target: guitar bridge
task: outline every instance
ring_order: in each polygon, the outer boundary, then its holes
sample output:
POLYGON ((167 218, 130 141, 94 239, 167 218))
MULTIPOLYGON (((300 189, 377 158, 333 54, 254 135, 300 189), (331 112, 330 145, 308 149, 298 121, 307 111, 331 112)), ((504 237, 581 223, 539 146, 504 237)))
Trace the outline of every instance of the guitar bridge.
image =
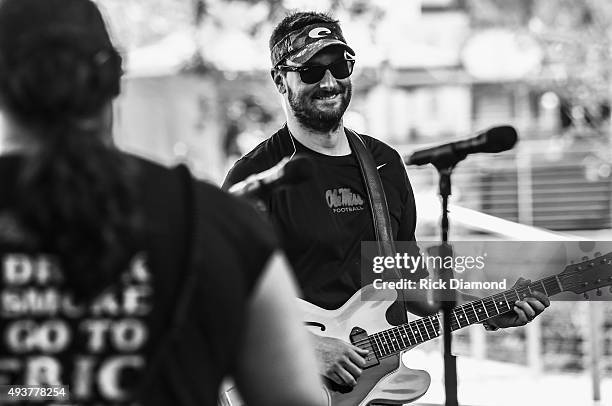
POLYGON ((365 357, 366 365, 363 369, 366 369, 379 364, 380 362, 375 352, 369 337, 366 331, 358 327, 354 327, 350 334, 350 342, 354 345, 369 351, 368 355, 365 357))

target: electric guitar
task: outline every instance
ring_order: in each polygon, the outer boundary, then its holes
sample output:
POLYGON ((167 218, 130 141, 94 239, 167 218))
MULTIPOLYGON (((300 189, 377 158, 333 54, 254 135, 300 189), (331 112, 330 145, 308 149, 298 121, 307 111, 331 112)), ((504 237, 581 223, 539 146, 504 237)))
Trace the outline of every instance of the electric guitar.
MULTIPOLYGON (((440 314, 424 317, 399 326, 392 326, 386 322, 385 312, 396 301, 397 293, 391 289, 380 290, 369 284, 354 294, 342 307, 335 310, 325 310, 305 301, 300 301, 304 316, 303 320, 317 335, 342 339, 369 351, 362 374, 353 388, 341 386, 324 377, 329 406, 364 406, 376 403, 399 405, 412 402, 424 395, 429 387, 431 379, 427 371, 410 369, 401 362, 402 355, 417 345, 440 336, 440 314)), ((597 288, 597 295, 601 294, 600 288, 612 285, 612 252, 576 264, 568 265, 561 273, 533 282, 528 286, 509 290, 478 300, 466 303, 453 309, 451 316, 451 330, 454 331, 511 311, 515 302, 528 296, 533 289, 551 296, 564 292, 584 293, 597 288)), ((225 397, 237 396, 231 391, 225 393, 225 397)), ((233 406, 243 403, 226 403, 233 406)))

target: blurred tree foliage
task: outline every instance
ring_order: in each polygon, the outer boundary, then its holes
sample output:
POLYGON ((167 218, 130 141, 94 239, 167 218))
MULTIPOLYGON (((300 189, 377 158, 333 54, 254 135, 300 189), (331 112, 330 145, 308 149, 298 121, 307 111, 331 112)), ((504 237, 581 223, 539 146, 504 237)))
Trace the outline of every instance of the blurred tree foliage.
POLYGON ((604 0, 465 0, 473 26, 477 28, 503 27, 514 30, 528 32, 540 43, 544 56, 542 72, 534 81, 534 85, 555 91, 563 100, 575 105, 580 105, 593 110, 608 109, 610 95, 612 20, 612 2, 604 0))
MULTIPOLYGON (((500 27, 530 33, 542 46, 544 62, 540 75, 534 79, 534 87, 540 86, 545 90, 554 90, 563 100, 593 109, 609 101, 611 69, 612 7, 610 0, 461 0, 469 14, 474 29, 500 27)), ((129 49, 157 42, 172 32, 193 28, 194 40, 197 44, 197 28, 212 24, 219 27, 230 25, 238 26, 250 35, 256 35, 262 28, 281 19, 290 9, 309 7, 320 10, 345 11, 361 20, 371 32, 376 30, 377 24, 385 18, 385 2, 380 0, 146 0, 96 0, 106 12, 116 38, 121 47, 129 49), (225 11, 238 5, 243 9, 244 19, 228 21, 227 15, 236 15, 225 11)))
POLYGON ((185 0, 94 0, 101 6, 117 43, 126 50, 154 43, 171 33, 194 24, 194 5, 185 0))
POLYGON ((470 13, 473 24, 484 27, 491 26, 497 26, 501 25, 518 27, 525 26, 531 17, 533 5, 538 0, 514 0, 510 1, 504 0, 466 0, 465 4, 470 13))
POLYGON ((253 36, 266 23, 278 21, 291 9, 310 6, 319 10, 324 9, 332 12, 342 9, 357 17, 370 15, 376 20, 381 19, 383 10, 376 1, 362 0, 319 0, 311 3, 299 0, 95 0, 106 13, 117 40, 122 47, 129 49, 153 43, 174 31, 190 27, 197 27, 203 24, 220 24, 223 19, 224 9, 240 4, 246 6, 244 19, 251 23, 247 30, 253 36), (249 7, 258 8, 257 12, 249 13, 249 7), (260 13, 262 6, 266 9, 265 13, 260 13))

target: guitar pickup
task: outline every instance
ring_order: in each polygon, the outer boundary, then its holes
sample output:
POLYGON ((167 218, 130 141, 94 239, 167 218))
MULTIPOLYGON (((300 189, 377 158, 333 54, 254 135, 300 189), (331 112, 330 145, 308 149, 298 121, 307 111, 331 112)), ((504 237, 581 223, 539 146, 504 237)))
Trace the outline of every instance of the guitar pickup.
POLYGON ((350 337, 350 342, 354 345, 363 349, 367 349, 369 352, 365 358, 366 364, 364 369, 366 369, 379 364, 380 362, 375 352, 374 348, 370 339, 366 331, 358 327, 354 327, 351 332, 350 337))

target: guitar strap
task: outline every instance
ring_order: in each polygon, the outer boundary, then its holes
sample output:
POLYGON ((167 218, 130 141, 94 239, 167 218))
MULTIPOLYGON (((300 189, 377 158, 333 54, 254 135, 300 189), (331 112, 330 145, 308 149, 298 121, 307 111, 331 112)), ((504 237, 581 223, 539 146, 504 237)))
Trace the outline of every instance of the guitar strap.
MULTIPOLYGON (((358 161, 365 187, 368 196, 379 255, 395 257, 396 251, 395 245, 387 202, 380 176, 376 167, 376 164, 371 153, 367 148, 362 138, 352 130, 345 128, 349 144, 358 161)), ((398 299, 401 303, 401 307, 404 311, 399 320, 407 321, 406 310, 406 304, 403 290, 398 288, 398 299)), ((402 279, 401 275, 398 270, 394 268, 398 281, 402 279)))

